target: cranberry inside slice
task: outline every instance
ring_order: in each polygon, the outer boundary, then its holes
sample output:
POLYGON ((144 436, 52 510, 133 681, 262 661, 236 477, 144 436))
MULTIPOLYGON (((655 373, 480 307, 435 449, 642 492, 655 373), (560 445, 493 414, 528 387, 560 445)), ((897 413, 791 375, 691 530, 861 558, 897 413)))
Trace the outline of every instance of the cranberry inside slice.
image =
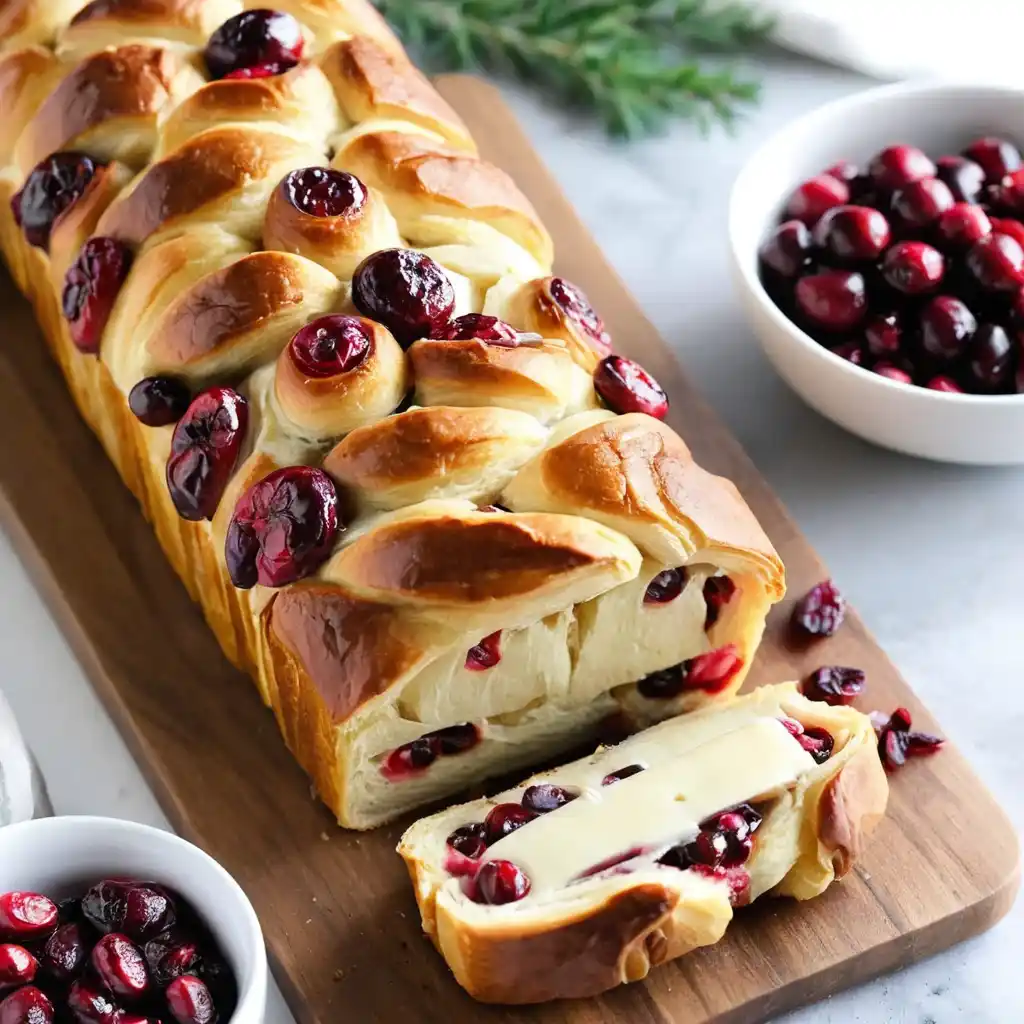
POLYGON ((839 628, 844 620, 846 608, 845 598, 832 580, 825 580, 813 587, 795 606, 791 622, 797 634, 812 638, 832 636, 839 628))
POLYGON ((736 584, 727 576, 711 576, 704 582, 703 595, 706 604, 705 631, 711 629, 719 620, 722 610, 732 599, 736 591, 736 584))
POLYGON ((664 700, 677 697, 685 691, 700 690, 710 694, 721 692, 744 666, 736 645, 729 644, 722 647, 694 657, 677 665, 650 674, 637 684, 638 691, 644 698, 664 700))
POLYGON ((483 823, 478 822, 465 825, 456 829, 447 837, 446 844, 464 856, 473 859, 478 859, 487 849, 486 829, 483 823))
POLYGON ((219 79, 241 69, 262 68, 277 74, 295 66, 303 57, 304 41, 301 29, 295 18, 284 12, 266 9, 248 10, 228 19, 211 35, 204 52, 205 62, 212 78, 219 79))
POLYGON ((107 237, 93 237, 84 244, 75 262, 67 271, 62 292, 62 311, 76 347, 85 354, 99 352, 101 338, 119 292, 129 272, 133 259, 131 251, 120 241, 107 237))
POLYGON ((501 660, 501 643, 502 631, 499 630, 483 638, 479 643, 469 649, 465 659, 465 668, 472 671, 485 671, 496 666, 501 660))
POLYGON ((520 804, 510 803, 502 803, 493 807, 487 815, 484 821, 485 832, 488 845, 492 845, 531 821, 538 815, 520 804))
POLYGON ((438 757, 456 755, 474 748, 483 739, 480 730, 472 723, 463 723, 430 732, 397 748, 389 754, 381 767, 382 775, 393 781, 416 775, 430 767, 438 757))
POLYGON ((578 879, 583 879, 595 876, 615 868, 621 868, 616 874, 623 873, 629 869, 623 867, 649 851, 643 846, 635 846, 617 854, 612 855, 589 867, 579 874, 578 879))
POLYGON ((358 318, 344 315, 330 315, 316 319, 298 331, 292 339, 288 347, 289 356, 300 373, 312 378, 324 379, 350 372, 366 362, 373 350, 373 336, 368 326, 358 318))
POLYGON ((530 880, 519 867, 507 860, 492 860, 483 864, 476 876, 471 892, 471 898, 476 902, 492 905, 502 905, 518 901, 524 898, 530 891, 530 880))
POLYGON ((191 393, 187 384, 177 378, 162 376, 142 378, 131 390, 128 397, 129 407, 138 420, 147 426, 154 427, 174 424, 183 416, 191 401, 191 393))
POLYGON ((620 414, 629 413, 644 413, 658 419, 664 419, 668 412, 669 404, 666 394, 655 378, 634 361, 618 355, 604 357, 594 372, 594 386, 599 396, 612 411, 620 414))
POLYGON ((561 277, 553 277, 550 282, 550 294, 561 309, 583 332, 594 347, 600 351, 610 352, 612 346, 610 336, 603 321, 597 313, 582 289, 561 277))
POLYGON ((631 764, 612 772, 603 777, 601 784, 603 786, 608 786, 633 776, 645 770, 645 766, 638 764, 631 764))
POLYGON ((542 814, 551 812, 576 799, 579 794, 554 784, 542 783, 529 786, 524 792, 521 799, 522 806, 535 814, 542 814))
POLYGON ((48 251, 51 232, 55 222, 84 192, 96 173, 97 165, 87 154, 69 151, 56 153, 42 160, 29 174, 22 188, 11 200, 12 211, 29 244, 48 251))
POLYGON ((291 171, 283 180, 280 186, 286 199, 296 209, 312 217, 327 218, 355 214, 366 204, 368 194, 365 185, 355 176, 347 172, 325 167, 309 167, 291 171))
POLYGON ((442 329, 440 337, 449 340, 481 340, 489 344, 501 347, 517 347, 520 343, 519 333, 507 323, 494 316, 474 313, 470 313, 455 318, 442 329))
POLYGON ((686 580, 686 567, 678 567, 664 570, 655 576, 647 586, 643 600, 644 604, 664 604, 672 602, 682 593, 686 580))

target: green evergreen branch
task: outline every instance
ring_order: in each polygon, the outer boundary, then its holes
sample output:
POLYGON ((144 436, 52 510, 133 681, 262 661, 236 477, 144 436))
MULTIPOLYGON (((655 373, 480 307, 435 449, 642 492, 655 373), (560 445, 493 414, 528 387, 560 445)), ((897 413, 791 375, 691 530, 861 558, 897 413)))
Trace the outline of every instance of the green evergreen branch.
POLYGON ((737 52, 763 42, 771 25, 735 0, 434 0, 376 0, 379 8, 409 45, 435 67, 451 70, 487 69, 512 74, 551 93, 566 102, 593 110, 614 136, 636 137, 659 129, 670 116, 690 117, 706 127, 716 120, 730 125, 743 105, 757 100, 758 85, 725 69, 709 70, 694 57, 697 52, 737 52))

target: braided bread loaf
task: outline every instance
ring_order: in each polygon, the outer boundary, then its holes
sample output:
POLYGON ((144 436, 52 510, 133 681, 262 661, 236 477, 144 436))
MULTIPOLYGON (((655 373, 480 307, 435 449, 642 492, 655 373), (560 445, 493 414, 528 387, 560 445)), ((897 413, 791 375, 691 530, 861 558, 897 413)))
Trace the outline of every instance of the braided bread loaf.
POLYGON ((579 288, 551 274, 552 242, 531 206, 503 172, 479 158, 463 123, 413 67, 367 0, 278 0, 275 12, 235 0, 0 0, 0 241, 15 281, 30 299, 79 406, 148 516, 166 552, 233 662, 251 672, 286 741, 342 824, 368 828, 485 775, 538 761, 588 737, 611 715, 631 729, 734 693, 750 664, 769 606, 783 594, 783 566, 734 486, 699 469, 682 440, 660 422, 668 404, 654 380, 612 351, 604 326, 579 288))

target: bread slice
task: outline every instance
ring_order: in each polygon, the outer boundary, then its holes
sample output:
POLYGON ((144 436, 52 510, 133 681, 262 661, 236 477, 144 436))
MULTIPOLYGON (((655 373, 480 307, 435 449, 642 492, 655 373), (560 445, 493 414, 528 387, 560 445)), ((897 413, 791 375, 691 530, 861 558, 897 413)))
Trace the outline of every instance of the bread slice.
POLYGON ((888 789, 869 718, 854 709, 810 702, 787 682, 660 724, 591 756, 537 776, 494 797, 456 806, 415 823, 403 836, 398 850, 409 868, 424 927, 460 983, 475 999, 497 1003, 534 1003, 558 998, 590 996, 648 975, 649 968, 721 939, 737 907, 768 893, 811 899, 848 872, 885 809, 888 789))

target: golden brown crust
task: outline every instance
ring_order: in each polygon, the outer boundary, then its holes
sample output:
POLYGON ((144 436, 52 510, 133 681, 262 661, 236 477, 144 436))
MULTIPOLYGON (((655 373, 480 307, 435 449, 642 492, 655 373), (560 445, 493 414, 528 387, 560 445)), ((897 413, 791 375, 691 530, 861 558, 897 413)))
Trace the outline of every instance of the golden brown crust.
POLYGON ((39 46, 32 46, 5 55, 0 61, 0 159, 6 165, 22 132, 37 109, 51 92, 59 79, 67 70, 50 49, 39 46))
POLYGON ((213 29, 238 11, 236 0, 92 0, 74 17, 61 38, 61 49, 99 49, 108 45, 117 45, 127 37, 150 37, 178 42, 197 47, 204 46, 213 29))
POLYGON ((74 14, 85 4, 86 0, 0 0, 0 42, 9 48, 34 44, 48 44, 52 42, 57 30, 68 23, 74 14))
MULTIPOLYGON (((274 7, 292 14, 297 20, 311 30, 318 46, 322 47, 338 39, 356 35, 370 36, 386 49, 399 53, 404 52, 400 43, 376 8, 367 0, 276 0, 274 7)), ((262 0, 246 0, 244 7, 257 7, 262 5, 262 0)))

